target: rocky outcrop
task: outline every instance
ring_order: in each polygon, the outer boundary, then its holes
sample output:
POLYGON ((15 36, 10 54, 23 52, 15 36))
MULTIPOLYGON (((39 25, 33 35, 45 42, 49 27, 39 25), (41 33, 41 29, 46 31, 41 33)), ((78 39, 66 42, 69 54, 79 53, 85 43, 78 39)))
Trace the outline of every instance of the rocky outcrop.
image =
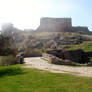
POLYGON ((90 31, 89 31, 88 27, 83 27, 85 26, 81 27, 83 26, 79 26, 75 27, 72 27, 71 31, 76 33, 77 32, 81 34, 85 34, 92 35, 92 32, 90 31))
POLYGON ((71 65, 76 66, 74 65, 79 65, 79 64, 71 61, 67 59, 65 60, 63 59, 50 54, 44 53, 43 53, 42 57, 50 63, 60 65, 71 65))
POLYGON ((78 50, 67 50, 69 51, 61 50, 57 50, 47 51, 44 55, 43 53, 43 57, 49 59, 47 60, 51 62, 50 63, 56 64, 60 64, 71 65, 86 64, 88 64, 88 62, 90 62, 88 53, 84 52, 84 51, 80 49, 78 50))

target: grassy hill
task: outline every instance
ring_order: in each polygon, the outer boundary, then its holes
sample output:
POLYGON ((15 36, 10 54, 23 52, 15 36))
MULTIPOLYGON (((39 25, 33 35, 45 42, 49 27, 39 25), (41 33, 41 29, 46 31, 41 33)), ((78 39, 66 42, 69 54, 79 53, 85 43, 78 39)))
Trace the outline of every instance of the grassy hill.
POLYGON ((91 44, 90 46, 88 45, 92 43, 92 37, 91 35, 81 34, 83 33, 63 32, 40 32, 34 31, 32 32, 25 32, 19 35, 21 36, 17 37, 16 37, 14 46, 16 46, 18 48, 19 52, 28 53, 32 53, 33 51, 33 54, 42 55, 40 54, 44 52, 44 51, 56 48, 59 49, 78 49, 80 48, 86 51, 91 51, 91 44))
POLYGON ((86 52, 91 51, 92 51, 92 41, 85 41, 81 44, 77 45, 68 45, 71 47, 69 49, 71 50, 82 49, 86 52))

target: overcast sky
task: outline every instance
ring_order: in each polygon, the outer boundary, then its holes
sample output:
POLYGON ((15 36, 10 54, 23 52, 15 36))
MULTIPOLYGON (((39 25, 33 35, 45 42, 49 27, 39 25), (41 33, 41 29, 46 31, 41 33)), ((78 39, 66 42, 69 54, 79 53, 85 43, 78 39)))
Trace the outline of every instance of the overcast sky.
POLYGON ((63 18, 61 17, 71 17, 72 19, 73 26, 88 26, 91 31, 92 29, 92 0, 0 0, 0 27, 2 23, 6 23, 10 22, 14 24, 16 28, 17 27, 21 29, 25 29, 30 28, 36 29, 39 25, 40 21, 40 17, 55 17, 55 18, 59 17, 63 18))

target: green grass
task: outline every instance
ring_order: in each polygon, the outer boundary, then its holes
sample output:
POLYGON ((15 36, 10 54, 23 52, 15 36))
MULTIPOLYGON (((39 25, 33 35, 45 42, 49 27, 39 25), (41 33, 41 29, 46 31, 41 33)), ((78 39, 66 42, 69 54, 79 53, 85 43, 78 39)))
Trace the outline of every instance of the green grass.
POLYGON ((92 92, 92 78, 79 77, 67 74, 59 74, 51 73, 44 71, 33 69, 26 69, 20 68, 20 65, 17 65, 15 66, 1 67, 0 70, 0 92, 92 92))
POLYGON ((81 44, 75 45, 68 45, 72 48, 68 48, 71 50, 79 49, 83 49, 85 52, 92 51, 92 41, 85 41, 81 44))

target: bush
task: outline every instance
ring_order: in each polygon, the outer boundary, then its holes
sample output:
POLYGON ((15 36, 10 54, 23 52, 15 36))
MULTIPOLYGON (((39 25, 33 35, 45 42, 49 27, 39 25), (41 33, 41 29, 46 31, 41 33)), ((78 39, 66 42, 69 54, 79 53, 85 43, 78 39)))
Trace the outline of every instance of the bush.
POLYGON ((8 65, 6 66, 16 64, 18 62, 18 58, 15 57, 15 56, 9 55, 11 56, 0 56, 0 66, 3 66, 8 65))
POLYGON ((42 56, 42 51, 40 50, 28 50, 24 52, 24 57, 37 57, 42 56))

